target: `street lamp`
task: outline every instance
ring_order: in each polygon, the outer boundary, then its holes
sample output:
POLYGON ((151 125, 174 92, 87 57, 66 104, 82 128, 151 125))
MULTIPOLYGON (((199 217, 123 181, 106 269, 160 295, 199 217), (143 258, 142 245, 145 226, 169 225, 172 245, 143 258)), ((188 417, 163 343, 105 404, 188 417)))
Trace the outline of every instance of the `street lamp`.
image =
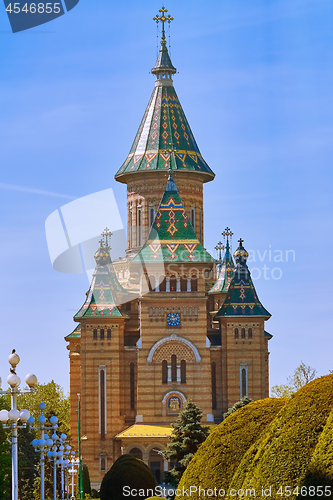
POLYGON ((45 454, 45 449, 49 449, 53 446, 53 442, 45 432, 46 429, 55 431, 58 426, 57 423, 58 419, 55 415, 50 418, 51 427, 46 427, 45 424, 47 420, 43 413, 46 407, 46 403, 42 402, 38 404, 41 411, 41 415, 38 419, 40 426, 33 426, 35 420, 32 416, 28 419, 28 423, 31 429, 37 429, 41 430, 41 440, 35 439, 32 442, 36 452, 39 450, 40 454, 41 480, 41 500, 44 500, 45 496, 45 477, 44 473, 45 469, 45 462, 44 458, 45 454))
POLYGON ((75 459, 75 453, 73 450, 71 453, 72 457, 70 462, 71 466, 71 468, 69 468, 68 472, 71 476, 71 485, 72 491, 71 496, 71 500, 75 500, 74 489, 74 478, 77 471, 75 468, 77 466, 78 468, 79 464, 79 459, 75 459))
POLYGON ((54 500, 56 500, 56 470, 57 466, 61 467, 61 496, 64 500, 64 469, 69 463, 69 459, 63 459, 64 454, 66 457, 70 455, 71 446, 68 445, 64 446, 65 441, 67 438, 66 434, 61 434, 60 438, 55 432, 52 436, 52 442, 53 446, 51 450, 47 454, 48 459, 53 459, 53 482, 54 496, 54 500))
MULTIPOLYGON (((21 380, 17 375, 15 369, 20 361, 19 357, 13 348, 12 354, 9 356, 8 360, 11 366, 7 381, 10 387, 7 391, 0 391, 1 395, 10 394, 11 396, 11 411, 3 410, 0 411, 0 420, 2 423, 3 428, 11 428, 12 460, 12 500, 18 500, 18 453, 17 428, 26 428, 26 424, 30 416, 30 412, 28 410, 24 409, 20 411, 17 408, 17 395, 27 392, 32 392, 37 383, 37 377, 33 374, 29 374, 25 377, 25 381, 29 387, 31 391, 24 391, 19 389, 21 380), (22 425, 18 425, 18 420, 21 420, 22 425), (9 421, 9 425, 5 424, 9 421)), ((2 383, 0 377, 0 388, 2 383)))

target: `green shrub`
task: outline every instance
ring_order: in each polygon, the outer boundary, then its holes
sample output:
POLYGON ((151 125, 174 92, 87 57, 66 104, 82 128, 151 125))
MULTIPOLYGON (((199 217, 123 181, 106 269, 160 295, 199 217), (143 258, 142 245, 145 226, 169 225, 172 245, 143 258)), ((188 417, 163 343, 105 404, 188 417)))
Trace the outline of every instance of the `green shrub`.
MULTIPOLYGON (((200 447, 186 470, 178 487, 180 490, 195 486, 207 489, 214 487, 227 490, 230 482, 243 456, 253 443, 257 441, 284 405, 285 400, 267 398, 256 402, 250 403, 233 413, 218 426, 200 447)), ((192 493, 191 500, 200 498, 198 493, 192 493)), ((185 494, 176 498, 186 498, 185 494)))
MULTIPOLYGON (((194 486, 206 489, 217 487, 225 490, 225 497, 232 498, 229 489, 242 490, 241 496, 245 499, 253 498, 255 491, 255 496, 263 498, 262 489, 266 490, 270 487, 269 500, 280 500, 287 497, 291 500, 299 499, 332 498, 331 495, 316 493, 315 488, 329 486, 333 491, 333 375, 329 375, 317 379, 304 386, 288 400, 271 398, 251 403, 228 417, 207 439, 198 451, 187 469, 178 488, 194 486)), ((201 498, 192 493, 191 499, 195 500, 201 498)), ((186 498, 186 494, 177 498, 186 498)))
MULTIPOLYGON (((277 416, 265 435, 262 439, 248 471, 242 487, 247 488, 254 488, 258 491, 272 485, 272 499, 282 499, 278 492, 280 487, 290 486, 292 490, 303 485, 309 472, 310 463, 312 467, 318 468, 318 456, 320 456, 319 462, 322 462, 322 451, 324 447, 320 445, 319 440, 324 429, 333 406, 333 376, 329 375, 317 379, 301 388, 288 402, 277 416)), ((289 496, 290 499, 297 498, 297 494, 289 496)))
POLYGON ((101 484, 100 497, 101 500, 128 500, 142 498, 146 498, 146 494, 150 495, 154 493, 157 482, 147 465, 141 460, 126 454, 119 457, 112 466, 110 470, 106 473, 101 484), (132 496, 127 494, 128 491, 134 489, 138 490, 136 494, 132 496), (140 494, 140 490, 144 490, 145 494, 140 494), (125 486, 127 489, 124 495, 124 490, 125 486))

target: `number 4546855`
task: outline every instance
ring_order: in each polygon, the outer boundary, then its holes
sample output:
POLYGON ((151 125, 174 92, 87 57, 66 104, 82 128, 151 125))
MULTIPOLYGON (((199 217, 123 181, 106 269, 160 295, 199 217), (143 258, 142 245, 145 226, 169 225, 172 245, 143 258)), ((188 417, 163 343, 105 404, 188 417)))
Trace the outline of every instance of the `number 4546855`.
POLYGON ((277 495, 285 496, 287 497, 292 495, 295 496, 311 496, 309 497, 315 496, 317 497, 326 496, 326 497, 331 495, 331 486, 304 486, 293 488, 289 486, 281 487, 277 491, 277 495))
POLYGON ((60 13, 61 11, 60 7, 61 3, 45 3, 47 4, 41 3, 32 3, 28 6, 26 2, 21 9, 20 1, 13 4, 13 8, 11 3, 7 6, 6 11, 10 13, 18 13, 22 12, 27 13, 60 13))

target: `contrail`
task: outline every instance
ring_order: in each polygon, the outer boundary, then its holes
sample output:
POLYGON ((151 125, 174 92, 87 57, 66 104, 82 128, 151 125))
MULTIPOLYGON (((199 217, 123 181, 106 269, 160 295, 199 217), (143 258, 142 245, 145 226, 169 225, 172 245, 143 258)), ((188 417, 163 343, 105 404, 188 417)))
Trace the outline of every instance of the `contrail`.
POLYGON ((27 192, 25 193, 37 194, 41 195, 57 197, 62 198, 74 200, 76 197, 68 195, 37 189, 31 188, 15 185, 3 183, 0 183, 0 188, 14 191, 27 192))

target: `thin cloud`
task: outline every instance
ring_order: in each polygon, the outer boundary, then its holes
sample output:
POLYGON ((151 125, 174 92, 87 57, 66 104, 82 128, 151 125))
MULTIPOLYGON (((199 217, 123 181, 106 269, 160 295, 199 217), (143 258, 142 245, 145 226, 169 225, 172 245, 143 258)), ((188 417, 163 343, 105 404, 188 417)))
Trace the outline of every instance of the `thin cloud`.
POLYGON ((72 199, 76 199, 76 197, 64 194, 57 193, 44 190, 37 189, 21 186, 4 183, 0 183, 0 189, 4 189, 13 191, 17 191, 24 192, 32 194, 36 194, 55 197, 69 199, 74 200, 72 199))

